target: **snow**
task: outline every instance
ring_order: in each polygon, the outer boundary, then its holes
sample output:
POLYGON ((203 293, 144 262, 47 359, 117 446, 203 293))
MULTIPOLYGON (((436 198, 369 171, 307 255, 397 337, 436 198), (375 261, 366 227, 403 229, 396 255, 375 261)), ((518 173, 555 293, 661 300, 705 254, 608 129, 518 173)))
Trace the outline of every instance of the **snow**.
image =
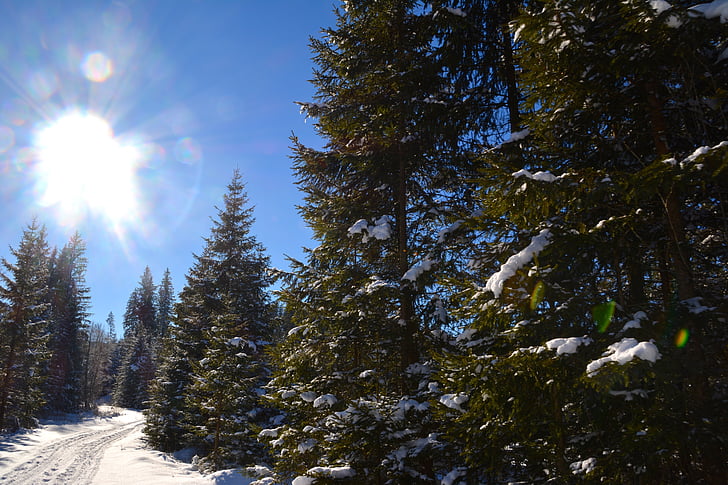
POLYGON ((175 459, 172 455, 153 450, 146 445, 143 439, 142 430, 144 418, 142 412, 102 406, 103 415, 94 417, 87 416, 75 421, 44 421, 40 428, 23 433, 3 436, 3 444, 0 448, 0 460, 2 464, 1 483, 76 483, 94 485, 207 485, 214 484, 237 485, 248 485, 254 481, 235 470, 223 470, 210 475, 202 475, 190 464, 175 459))
POLYGON ((434 261, 430 260, 424 260, 411 268, 402 276, 401 280, 408 280, 414 282, 424 273, 431 270, 435 263, 434 261))
POLYGON ((512 174, 513 178, 525 177, 529 179, 546 182, 554 182, 560 178, 556 176, 547 171, 539 171, 533 174, 526 169, 522 169, 512 174))
POLYGON ((458 8, 446 7, 447 11, 451 14, 462 17, 466 17, 466 14, 462 9, 458 8))
POLYGON ((570 464, 570 468, 575 475, 581 474, 585 474, 591 472, 595 468, 596 464, 596 459, 592 457, 581 461, 577 461, 570 464))
POLYGON ((508 139, 503 143, 509 143, 522 140, 526 138, 530 133, 530 129, 525 129, 520 131, 511 133, 508 139))
MULTIPOLYGON (((306 473, 306 475, 316 475, 329 478, 336 479, 350 478, 356 476, 356 471, 352 468, 348 466, 334 467, 320 467, 322 466, 309 469, 306 473)), ((293 480, 292 485, 312 485, 316 482, 315 478, 308 476, 298 476, 293 480)))
POLYGON ((441 481, 441 485, 454 485, 457 483, 457 479, 467 474, 467 469, 463 468, 456 468, 448 473, 441 481))
POLYGON ((517 271, 531 261, 533 257, 537 255, 550 243, 551 233, 548 229, 543 229, 538 235, 533 237, 529 245, 524 249, 518 253, 512 256, 501 266, 500 270, 491 276, 486 283, 485 289, 493 292, 495 299, 499 297, 506 281, 511 277, 515 275, 517 271))
POLYGON ((672 7, 667 1, 663 0, 651 0, 650 3, 652 7, 656 12, 658 15, 665 11, 666 11, 672 8, 672 7))
POLYGON ((557 355, 576 353, 577 349, 580 345, 588 345, 592 343, 592 339, 586 337, 580 337, 558 338, 550 340, 544 345, 550 350, 555 350, 557 355))
POLYGON ((232 346, 237 347, 239 347, 243 341, 244 339, 240 337, 235 337, 230 339, 229 339, 227 343, 232 346))
POLYGON ((304 401, 308 402, 312 402, 318 397, 317 393, 316 393, 312 391, 306 391, 301 393, 301 397, 304 401))
POLYGON ((708 311, 715 310, 715 307, 709 307, 705 306, 701 303, 702 299, 701 297, 695 297, 690 299, 684 300, 682 303, 688 307, 690 313, 695 314, 699 314, 708 311))
POLYGON ((438 232, 438 238, 437 243, 442 243, 446 240, 447 235, 459 229, 464 222, 463 220, 456 221, 446 228, 438 232))
POLYGON ((588 364, 586 369, 588 376, 593 376, 604 365, 610 362, 614 362, 623 365, 637 358, 648 361, 653 363, 660 359, 661 355, 656 345, 650 341, 639 342, 633 338, 625 338, 620 341, 610 345, 602 358, 593 361, 588 364))
POLYGON ((632 401, 635 396, 643 398, 647 398, 648 396, 647 391, 640 389, 634 389, 632 390, 609 391, 610 395, 618 397, 624 397, 625 401, 632 401))
POLYGON ((384 215, 376 220, 373 225, 370 225, 366 219, 361 219, 357 221, 351 226, 347 230, 349 237, 359 234, 362 234, 362 242, 366 243, 372 238, 379 240, 385 240, 390 238, 392 234, 391 224, 392 220, 392 216, 384 215))
POLYGON ((728 0, 716 0, 712 2, 691 7, 690 10, 701 14, 706 18, 710 19, 719 17, 722 24, 728 22, 728 0))
POLYGON ((630 329, 641 329, 641 320, 646 320, 647 316, 645 312, 639 311, 633 315, 633 319, 628 321, 623 327, 620 333, 623 333, 630 329))
POLYGON ((468 396, 464 394, 460 393, 458 394, 445 394, 440 397, 440 402, 447 407, 453 409, 464 412, 461 405, 468 401, 468 396))
POLYGON ((313 402, 314 408, 318 408, 322 406, 326 406, 330 407, 334 405, 338 400, 334 395, 330 394, 325 394, 316 398, 313 402))

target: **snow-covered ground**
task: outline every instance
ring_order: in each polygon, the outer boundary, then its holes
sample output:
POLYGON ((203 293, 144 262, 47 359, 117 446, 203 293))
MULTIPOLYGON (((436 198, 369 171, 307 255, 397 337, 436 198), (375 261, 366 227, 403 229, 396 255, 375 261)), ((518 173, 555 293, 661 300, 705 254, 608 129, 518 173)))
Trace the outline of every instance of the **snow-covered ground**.
POLYGON ((246 485, 253 481, 231 470, 203 476, 189 464, 177 460, 170 455, 147 448, 142 439, 143 415, 137 411, 107 407, 101 407, 101 417, 87 417, 75 422, 62 421, 46 422, 38 429, 7 436, 0 436, 0 485, 46 484, 133 485, 151 484, 156 485, 208 485, 213 484, 236 485, 246 485))

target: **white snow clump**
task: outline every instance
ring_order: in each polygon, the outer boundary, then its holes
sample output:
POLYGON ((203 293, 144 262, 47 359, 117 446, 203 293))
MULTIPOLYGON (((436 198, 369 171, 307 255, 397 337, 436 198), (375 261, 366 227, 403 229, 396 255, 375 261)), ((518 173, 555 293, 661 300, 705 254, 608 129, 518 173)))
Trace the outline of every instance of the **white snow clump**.
POLYGON ((331 394, 325 394, 320 396, 313 401, 313 406, 316 408, 326 405, 326 406, 330 407, 338 401, 336 397, 331 394))
POLYGON ((441 403, 449 408, 464 412, 461 405, 468 401, 468 396, 459 392, 458 394, 445 394, 440 397, 440 403, 441 403))
POLYGON ((412 267, 402 276, 401 280, 408 280, 414 282, 424 273, 431 270, 435 263, 433 260, 426 259, 412 267))
POLYGON ((604 365, 610 362, 615 362, 622 366, 636 358, 654 363, 662 357, 656 345, 650 341, 639 342, 633 338, 623 338, 622 340, 610 345, 605 353, 605 356, 589 363, 586 369, 588 376, 593 376, 604 365))
POLYGON ((578 347, 581 345, 587 346, 593 342, 591 338, 584 336, 586 337, 578 337, 558 338, 547 341, 545 345, 550 350, 555 350, 557 355, 576 353, 578 347))
POLYGON ((392 216, 384 215, 376 220, 373 225, 370 225, 366 219, 361 219, 355 222, 348 230, 349 238, 357 234, 362 234, 362 242, 365 243, 373 238, 379 240, 385 240, 390 238, 392 234, 391 224, 392 220, 392 216))
POLYGON ((518 253, 512 256, 502 265, 500 270, 491 276, 486 283, 485 290, 489 290, 493 292, 495 298, 499 298, 506 280, 515 275, 517 271, 531 261, 533 257, 537 255, 550 243, 551 237, 551 232, 547 229, 542 229, 538 235, 533 237, 529 245, 524 249, 518 253))
POLYGON ((577 461, 570 464, 570 468, 575 475, 581 474, 585 474, 591 472, 595 468, 596 464, 596 459, 592 457, 581 461, 577 461))

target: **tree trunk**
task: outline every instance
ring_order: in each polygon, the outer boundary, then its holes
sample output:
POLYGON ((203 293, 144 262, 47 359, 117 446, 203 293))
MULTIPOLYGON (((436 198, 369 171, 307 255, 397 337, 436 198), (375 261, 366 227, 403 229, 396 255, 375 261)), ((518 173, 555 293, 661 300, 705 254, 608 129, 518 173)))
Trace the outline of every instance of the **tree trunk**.
MULTIPOLYGON (((407 202, 407 163, 404 154, 400 152, 398 175, 398 183, 396 197, 396 219, 397 247, 397 260, 398 274, 400 278, 409 270, 410 262, 408 251, 407 202)), ((409 283, 400 280, 400 295, 399 322, 402 331, 401 354, 401 362, 402 370, 406 369, 410 364, 416 363, 419 359, 417 346, 415 341, 418 328, 414 318, 414 306, 412 290, 409 283)))
MULTIPOLYGON (((673 183, 669 189, 666 196, 661 197, 663 207, 665 211, 669 241, 668 249, 673 267, 674 275, 680 300, 685 300, 695 297, 696 293, 689 264, 682 212, 682 205, 676 187, 673 183)), ((658 97, 655 83, 646 84, 649 117, 651 124, 651 132, 657 155, 662 158, 669 156, 669 146, 667 142, 667 125, 663 112, 663 103, 658 97)))

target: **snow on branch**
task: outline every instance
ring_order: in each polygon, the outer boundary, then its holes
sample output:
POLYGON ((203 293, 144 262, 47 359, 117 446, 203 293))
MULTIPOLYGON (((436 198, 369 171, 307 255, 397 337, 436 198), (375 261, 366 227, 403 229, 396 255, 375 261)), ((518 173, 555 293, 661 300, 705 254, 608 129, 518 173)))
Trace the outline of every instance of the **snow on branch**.
POLYGON ((370 225, 366 219, 361 219, 355 222, 347 231, 350 238, 357 234, 362 234, 362 242, 365 243, 373 238, 379 240, 385 240, 390 238, 392 234, 391 224, 392 220, 392 216, 384 215, 376 220, 373 225, 370 225))
POLYGON ((610 362, 614 362, 623 365, 637 358, 648 361, 653 363, 660 359, 661 355, 656 345, 651 341, 638 342, 635 338, 625 338, 620 341, 610 345, 602 358, 593 361, 588 364, 586 370, 589 377, 594 376, 601 367, 610 362))
POLYGON ((546 247, 550 242, 552 235, 549 229, 542 229, 538 235, 533 237, 529 245, 518 253, 512 256, 501 266, 500 270, 491 276, 486 283, 485 289, 492 291, 495 297, 499 297, 506 281, 511 277, 515 275, 517 271, 523 267, 528 263, 546 247))
POLYGON ((311 485, 316 482, 316 478, 306 475, 311 475, 336 479, 341 479, 354 477, 356 475, 356 471, 351 466, 325 467, 320 466, 309 469, 304 476, 298 476, 292 481, 292 485, 311 485))
POLYGON ((555 350, 557 355, 576 353, 578 347, 581 345, 587 346, 593 342, 591 338, 584 336, 586 337, 578 337, 558 338, 550 340, 545 344, 547 349, 551 350, 555 350))
POLYGON ((525 177, 529 179, 534 180, 546 182, 553 182, 561 178, 554 175, 547 171, 539 171, 533 174, 526 169, 522 169, 514 173, 511 175, 515 178, 525 177))
POLYGON ((432 269, 436 262, 432 260, 426 259, 417 264, 412 267, 402 276, 401 280, 408 280, 412 282, 416 282, 419 277, 426 272, 432 269))
MULTIPOLYGON (((695 164, 694 163, 698 158, 711 152, 728 146, 728 141, 722 141, 722 142, 712 147, 704 146, 699 147, 693 151, 693 153, 686 157, 686 158, 679 162, 679 167, 683 169, 693 164, 695 168, 702 171, 703 164, 695 164)), ((677 166, 678 162, 675 158, 663 159, 663 163, 673 166, 677 166)), ((728 0, 725 2, 728 6, 728 0)))
POLYGON ((458 394, 445 394, 440 397, 440 403, 444 405, 449 408, 457 410, 457 411, 464 412, 461 405, 468 401, 468 396, 459 392, 458 394))
POLYGON ((728 0, 715 0, 711 2, 690 7, 690 10, 701 14, 708 19, 719 17, 722 24, 728 22, 728 0))

